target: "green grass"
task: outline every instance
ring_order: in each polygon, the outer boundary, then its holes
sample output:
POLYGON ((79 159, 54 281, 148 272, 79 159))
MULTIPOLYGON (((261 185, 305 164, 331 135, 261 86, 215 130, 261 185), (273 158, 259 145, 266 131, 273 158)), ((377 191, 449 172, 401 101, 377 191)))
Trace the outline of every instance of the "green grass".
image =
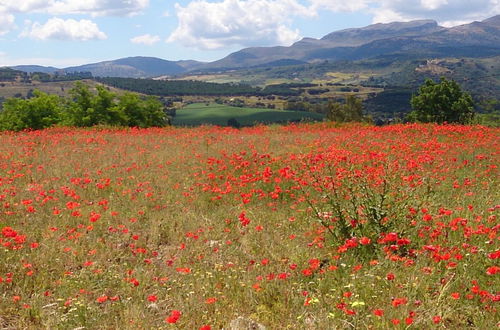
POLYGON ((314 113, 254 108, 247 108, 233 107, 225 105, 196 103, 189 105, 178 111, 172 123, 177 126, 193 126, 205 124, 209 124, 222 126, 226 126, 229 119, 234 118, 242 125, 252 125, 256 123, 271 123, 288 122, 304 120, 323 120, 323 115, 314 113))

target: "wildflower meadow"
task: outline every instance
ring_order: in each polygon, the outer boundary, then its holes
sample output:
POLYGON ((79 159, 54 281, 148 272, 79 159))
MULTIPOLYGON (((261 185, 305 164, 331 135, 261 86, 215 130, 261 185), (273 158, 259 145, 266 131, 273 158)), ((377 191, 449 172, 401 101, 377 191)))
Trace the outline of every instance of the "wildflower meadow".
POLYGON ((498 177, 500 129, 477 126, 414 124, 377 127, 356 124, 343 126, 323 123, 279 126, 258 126, 239 129, 218 127, 129 129, 101 128, 84 129, 60 128, 0 134, 0 329, 228 329, 231 321, 241 316, 271 329, 488 329, 499 328, 500 274, 499 222, 500 198, 498 177))

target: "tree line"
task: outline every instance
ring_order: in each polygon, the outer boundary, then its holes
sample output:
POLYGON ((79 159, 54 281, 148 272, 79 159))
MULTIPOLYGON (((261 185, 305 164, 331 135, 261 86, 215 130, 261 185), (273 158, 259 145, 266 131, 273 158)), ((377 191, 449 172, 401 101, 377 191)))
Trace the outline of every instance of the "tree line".
POLYGON ((77 81, 68 98, 63 98, 56 95, 51 95, 35 90, 32 97, 28 99, 10 98, 5 101, 0 112, 0 130, 20 131, 26 129, 41 129, 57 125, 58 126, 87 127, 98 125, 127 126, 142 128, 156 126, 164 126, 169 124, 169 118, 164 109, 164 105, 154 96, 142 97, 137 94, 128 92, 121 95, 117 95, 101 85, 96 86, 96 93, 93 93, 87 85, 77 81))
POLYGON ((285 84, 269 85, 264 88, 254 87, 245 84, 227 83, 215 83, 191 80, 163 80, 110 77, 95 78, 96 81, 107 85, 126 90, 150 95, 163 96, 170 96, 174 95, 179 96, 263 96, 272 95, 289 96, 300 95, 301 91, 296 84, 285 84))

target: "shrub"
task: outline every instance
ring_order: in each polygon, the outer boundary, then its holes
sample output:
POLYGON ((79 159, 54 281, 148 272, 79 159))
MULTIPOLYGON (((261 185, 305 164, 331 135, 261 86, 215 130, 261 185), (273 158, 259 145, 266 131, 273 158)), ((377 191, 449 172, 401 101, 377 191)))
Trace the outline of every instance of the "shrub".
POLYGON ((413 110, 408 116, 409 121, 445 123, 443 122, 466 124, 471 122, 474 116, 474 110, 472 98, 467 92, 462 91, 459 85, 455 81, 442 78, 439 84, 428 78, 419 89, 418 94, 413 96, 410 102, 413 110))

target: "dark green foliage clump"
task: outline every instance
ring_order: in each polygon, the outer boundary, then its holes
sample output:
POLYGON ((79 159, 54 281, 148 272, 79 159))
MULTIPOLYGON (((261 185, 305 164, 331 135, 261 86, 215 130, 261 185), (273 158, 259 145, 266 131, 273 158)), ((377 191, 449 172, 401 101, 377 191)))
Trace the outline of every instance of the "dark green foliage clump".
POLYGON ((410 101, 413 111, 408 115, 409 121, 428 122, 433 122, 441 124, 445 122, 452 123, 466 124, 470 123, 474 117, 474 107, 472 97, 466 92, 462 91, 459 85, 455 81, 442 78, 439 84, 428 78, 423 85, 419 88, 418 94, 413 96, 410 101))
POLYGON ((299 95, 302 92, 296 88, 300 87, 306 87, 309 85, 299 84, 285 84, 269 85, 262 89, 258 87, 253 87, 249 85, 240 83, 217 83, 189 80, 165 80, 143 79, 127 78, 106 77, 102 78, 96 78, 97 81, 114 87, 127 90, 150 95, 163 96, 186 96, 190 95, 203 96, 265 96, 270 95, 293 96, 299 95))
POLYGON ((141 97, 136 94, 128 93, 118 96, 102 86, 96 86, 97 91, 95 95, 84 83, 77 83, 75 88, 70 91, 71 99, 65 99, 55 95, 51 95, 35 90, 31 98, 27 99, 11 98, 6 100, 0 112, 0 130, 20 131, 26 129, 41 129, 57 125, 64 126, 87 127, 97 125, 124 126, 139 127, 166 126, 169 122, 168 117, 165 112, 163 104, 154 97, 141 97))
POLYGON ((333 101, 329 101, 328 106, 327 119, 332 121, 339 122, 364 122, 369 120, 363 114, 363 107, 361 99, 360 99, 353 95, 347 95, 344 105, 338 102, 333 101))

